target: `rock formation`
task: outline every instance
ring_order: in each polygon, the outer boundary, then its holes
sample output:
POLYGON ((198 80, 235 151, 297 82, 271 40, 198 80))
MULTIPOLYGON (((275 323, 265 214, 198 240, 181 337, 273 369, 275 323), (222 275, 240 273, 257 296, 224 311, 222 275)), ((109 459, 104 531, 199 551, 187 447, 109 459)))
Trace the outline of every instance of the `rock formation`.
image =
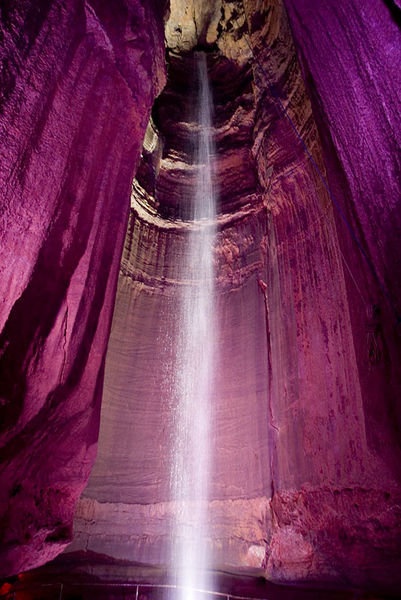
MULTIPOLYGON (((193 135, 196 130, 194 64, 196 50, 206 51, 214 98, 215 180, 219 195, 218 235, 214 252, 218 287, 219 356, 215 394, 215 419, 212 446, 215 458, 210 513, 215 564, 235 569, 254 567, 276 582, 332 582, 394 592, 400 588, 400 347, 399 286, 401 265, 397 246, 400 231, 399 72, 400 47, 399 6, 391 1, 306 3, 302 0, 222 0, 211 2, 172 1, 166 29, 169 78, 154 104, 133 189, 106 367, 98 457, 88 485, 78 505, 71 552, 87 550, 115 558, 157 565, 164 563, 172 513, 168 490, 168 451, 172 425, 167 368, 173 359, 176 297, 187 276, 181 267, 186 254, 189 198, 194 186, 193 135)), ((133 0, 109 14, 102 3, 76 3, 69 13, 56 2, 29 15, 4 13, 6 42, 29 58, 3 71, 16 85, 0 121, 11 141, 3 147, 11 168, 4 172, 12 198, 6 202, 3 250, 6 255, 1 387, 5 414, 3 465, 5 511, 3 525, 9 571, 51 558, 70 537, 68 525, 92 462, 96 444, 104 358, 127 208, 125 201, 154 97, 162 85, 161 12, 133 0), (32 24, 32 31, 18 37, 23 22, 32 24)))
POLYGON ((143 137, 153 100, 164 83, 164 51, 161 7, 137 0, 116 3, 76 0, 67 3, 53 0, 41 2, 5 2, 0 9, 2 54, 1 83, 1 220, 0 391, 1 400, 0 573, 4 575, 24 570, 53 558, 71 541, 74 507, 86 482, 95 457, 105 357, 122 246, 126 230, 132 177, 139 159, 143 137))

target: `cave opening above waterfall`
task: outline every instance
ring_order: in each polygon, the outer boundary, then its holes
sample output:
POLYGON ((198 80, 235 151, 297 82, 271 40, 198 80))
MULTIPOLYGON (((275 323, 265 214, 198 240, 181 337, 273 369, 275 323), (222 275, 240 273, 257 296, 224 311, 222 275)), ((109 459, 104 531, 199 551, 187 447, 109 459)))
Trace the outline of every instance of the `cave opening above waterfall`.
MULTIPOLYGON (((168 54, 168 77, 166 86, 155 102, 135 182, 143 189, 142 196, 146 198, 149 208, 162 217, 171 220, 187 220, 190 213, 188 206, 195 187, 197 166, 194 162, 194 148, 199 127, 195 110, 197 89, 196 58, 200 51, 198 47, 184 55, 168 54)), ((218 214, 233 214, 248 202, 258 189, 256 162, 252 153, 253 137, 253 118, 255 105, 252 68, 250 62, 240 66, 217 51, 211 51, 207 56, 208 73, 213 97, 212 123, 214 144, 216 154, 213 161, 214 180, 219 191, 218 214)))

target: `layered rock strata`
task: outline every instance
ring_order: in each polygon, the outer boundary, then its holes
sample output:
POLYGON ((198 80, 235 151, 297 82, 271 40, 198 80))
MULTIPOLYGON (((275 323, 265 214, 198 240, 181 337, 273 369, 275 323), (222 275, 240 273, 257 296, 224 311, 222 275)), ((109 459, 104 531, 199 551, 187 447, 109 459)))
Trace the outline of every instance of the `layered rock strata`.
MULTIPOLYGON (((189 234, 197 235, 200 225, 188 220, 198 166, 193 151, 198 125, 192 105, 196 104, 196 81, 192 76, 197 55, 191 54, 184 56, 173 56, 169 63, 169 79, 153 110, 153 122, 146 137, 143 158, 133 190, 131 215, 121 267, 117 299, 107 363, 99 455, 88 486, 81 501, 76 526, 76 538, 69 551, 85 549, 101 554, 106 551, 116 558, 162 565, 168 562, 173 518, 177 508, 171 500, 170 477, 174 429, 174 401, 173 397, 175 353, 178 338, 180 294, 184 285, 197 285, 188 262, 189 234), (98 519, 106 523, 99 527, 98 519)), ((217 294, 215 309, 218 323, 217 362, 213 395, 212 472, 211 496, 208 508, 210 517, 212 564, 260 567, 265 555, 265 534, 269 517, 266 494, 270 489, 268 449, 266 343, 264 298, 259 289, 258 276, 263 261, 261 245, 265 233, 264 208, 258 189, 255 164, 252 154, 252 119, 254 104, 249 65, 231 64, 227 58, 212 51, 207 59, 215 101, 214 122, 216 148, 214 178, 218 199, 218 232, 214 247, 217 294)))
MULTIPOLYGON (((383 447, 384 440, 394 440, 394 422, 377 413, 383 397, 383 373, 395 359, 398 345, 391 360, 383 350, 375 373, 373 351, 382 345, 382 331, 368 301, 362 309, 354 288, 369 278, 371 289, 367 299, 381 294, 353 237, 363 224, 353 212, 354 196, 348 194, 341 162, 328 155, 328 139, 349 112, 340 95, 333 96, 329 73, 323 69, 324 55, 317 52, 319 33, 328 29, 343 36, 344 29, 322 9, 320 28, 313 24, 313 14, 294 0, 289 7, 292 26, 300 28, 304 10, 310 19, 309 46, 300 34, 302 76, 284 7, 279 3, 225 2, 213 7, 173 4, 166 35, 170 46, 169 83, 153 109, 153 120, 134 190, 131 223, 126 241, 109 355, 99 459, 79 509, 76 545, 100 552, 106 547, 116 557, 134 556, 145 562, 164 563, 171 512, 167 487, 169 423, 168 387, 164 378, 165 365, 173 359, 168 321, 177 303, 177 290, 185 281, 187 205, 197 172, 189 151, 196 124, 190 107, 195 102, 192 78, 194 50, 209 50, 209 72, 215 100, 214 131, 217 151, 214 172, 219 198, 219 232, 215 248, 221 347, 215 401, 217 407, 213 446, 215 469, 210 513, 214 536, 211 546, 215 564, 233 568, 258 567, 274 581, 330 581, 395 589, 396 584, 399 486, 395 474, 396 446, 383 447), (145 509, 146 530, 127 527, 127 536, 104 535, 115 518, 122 523, 139 520, 145 509), (338 113, 323 114, 310 76, 309 61, 320 76, 322 95, 338 113), (112 491, 109 476, 111 464, 118 465, 117 485, 112 491), (95 524, 100 513, 107 523, 102 532, 95 524), (153 356, 157 369, 144 367, 153 356), (366 388, 367 375, 373 388, 366 388)), ((349 62, 332 57, 338 71, 349 62)), ((396 375, 384 385, 397 390, 396 375)), ((362 156, 348 152, 350 164, 362 156)), ((363 58, 372 56, 373 42, 363 58)))
MULTIPOLYGON (((206 51, 214 100, 214 179, 218 193, 218 233, 215 244, 219 357, 214 395, 215 417, 211 443, 215 459, 209 507, 214 565, 234 569, 254 567, 276 582, 329 582, 394 592, 400 589, 399 332, 399 119, 399 10, 397 2, 332 1, 311 5, 303 0, 202 1, 171 2, 166 34, 168 50, 168 83, 153 108, 134 185, 107 362, 98 458, 88 486, 79 503, 71 552, 80 549, 134 562, 161 564, 167 560, 171 517, 177 508, 171 501, 168 487, 172 428, 171 377, 180 287, 187 285, 188 232, 198 228, 189 222, 189 207, 198 168, 192 153, 197 132, 194 66, 197 51, 206 51)), ((107 9, 105 4, 74 2, 68 10, 56 2, 40 9, 3 11, 6 46, 15 49, 4 71, 5 111, 2 117, 7 138, 4 177, 11 200, 5 204, 2 250, 6 255, 1 382, 6 423, 2 489, 5 568, 10 572, 50 558, 66 544, 74 505, 88 474, 96 443, 103 359, 126 212, 124 201, 162 68, 161 39, 151 6, 133 2, 107 9)))
MULTIPOLYGON (((400 492, 399 373, 400 344, 399 333, 399 266, 397 244, 400 228, 400 212, 397 206, 400 194, 400 157, 398 136, 399 116, 397 93, 399 74, 395 66, 400 58, 399 11, 390 3, 329 3, 311 8, 306 2, 289 0, 285 3, 322 143, 323 153, 338 238, 349 316, 340 308, 338 325, 341 330, 342 344, 330 329, 322 332, 338 357, 342 354, 346 365, 332 371, 333 359, 320 371, 336 385, 339 402, 337 411, 333 405, 334 395, 329 394, 323 436, 332 439, 332 452, 339 453, 342 468, 329 475, 325 468, 331 451, 319 442, 315 445, 314 474, 324 466, 318 490, 308 475, 298 491, 277 495, 273 503, 279 529, 292 521, 295 534, 302 534, 305 546, 314 548, 312 553, 307 552, 303 564, 304 576, 348 580, 371 589, 377 587, 394 591, 399 588, 398 562, 400 554, 399 507, 400 492), (346 376, 348 391, 337 375, 341 372, 346 376), (350 326, 346 338, 344 324, 348 317, 350 326), (351 344, 355 353, 351 363, 351 344)), ((273 552, 269 563, 276 575, 293 578, 294 567, 286 569, 285 549, 277 562, 273 552)), ((310 379, 317 379, 315 370, 310 379)))
POLYGON ((312 100, 315 115, 322 137, 328 178, 337 206, 337 221, 342 250, 346 260, 345 274, 366 423, 367 441, 372 452, 383 457, 397 479, 400 475, 399 449, 400 435, 400 372, 397 366, 400 360, 400 260, 398 245, 401 229, 401 214, 399 209, 401 161, 399 131, 400 117, 398 89, 401 83, 397 66, 400 56, 400 10, 391 2, 351 3, 329 4, 313 12, 301 3, 288 1, 287 6, 306 81, 312 100), (331 69, 323 68, 328 63, 331 69))
POLYGON ((163 12, 151 3, 132 0, 113 3, 113 7, 99 1, 73 0, 67 3, 52 1, 7 3, 0 8, 2 49, 0 124, 1 138, 1 214, 0 395, 1 399, 0 472, 0 575, 12 574, 45 562, 60 552, 71 540, 74 508, 90 472, 96 452, 105 355, 115 295, 118 270, 127 223, 131 181, 137 165, 151 106, 164 81, 163 12))
MULTIPOLYGON (((80 507, 75 545, 122 558, 134 557, 145 562, 163 563, 168 542, 168 523, 174 508, 168 502, 169 389, 165 377, 166 366, 173 360, 170 326, 179 287, 186 282, 181 263, 185 262, 188 202, 197 172, 190 152, 197 127, 191 107, 195 102, 192 79, 194 52, 206 49, 215 104, 214 129, 217 151, 214 174, 219 194, 219 232, 215 247, 216 275, 219 287, 217 314, 221 324, 220 365, 215 397, 217 419, 212 443, 215 463, 210 509, 213 537, 211 546, 215 564, 232 568, 259 567, 272 581, 326 581, 387 589, 397 589, 400 490, 397 471, 396 422, 379 407, 385 401, 394 413, 398 376, 387 377, 399 349, 395 339, 384 348, 384 321, 390 324, 392 316, 387 306, 377 315, 373 298, 382 294, 358 243, 366 223, 356 212, 357 197, 346 180, 355 160, 354 179, 363 157, 346 149, 356 130, 357 115, 323 63, 326 55, 318 51, 320 36, 349 36, 352 29, 360 38, 373 13, 370 8, 353 28, 345 17, 346 5, 320 9, 317 27, 313 11, 295 0, 287 5, 301 55, 301 71, 284 7, 280 2, 222 2, 215 6, 172 3, 171 17, 166 29, 170 52, 168 85, 156 103, 133 194, 133 206, 121 271, 116 311, 109 352, 99 458, 80 507), (127 536, 104 534, 115 519, 122 525, 144 519, 147 527, 127 527, 127 536), (365 304, 355 291, 368 285, 365 304), (311 32, 306 42, 301 32, 305 20, 311 32), (106 523, 103 529, 96 523, 99 515, 106 523), (346 115, 355 123, 346 129, 346 115)), ((349 46, 349 57, 333 56, 333 68, 347 89, 363 69, 349 46), (355 78, 344 72, 355 63, 355 78)), ((386 7, 381 8, 389 41, 386 51, 391 70, 395 26, 386 7)), ((366 65, 375 64, 375 44, 372 38, 364 45, 366 65)), ((395 155, 383 124, 383 153, 395 155)), ((394 198, 394 158, 388 163, 393 177, 386 184, 394 198)), ((378 137, 367 127, 368 146, 378 137)), ((391 229, 376 229, 385 241, 391 229)), ((393 297, 396 279, 387 273, 393 297)), ((377 271, 380 263, 373 252, 370 258, 377 271)), ((363 9, 353 6, 354 17, 363 9)), ((350 99, 359 92, 349 89, 350 99)))

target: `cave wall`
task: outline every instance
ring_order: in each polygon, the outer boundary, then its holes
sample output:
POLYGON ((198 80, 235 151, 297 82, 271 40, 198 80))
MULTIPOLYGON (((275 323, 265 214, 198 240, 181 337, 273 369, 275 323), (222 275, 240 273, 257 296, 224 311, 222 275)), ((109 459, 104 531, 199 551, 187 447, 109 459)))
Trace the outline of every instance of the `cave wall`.
MULTIPOLYGON (((254 147, 266 210, 265 259, 261 276, 265 294, 269 352, 271 437, 275 439, 271 452, 274 468, 275 490, 299 487, 306 480, 312 485, 323 480, 339 482, 357 476, 363 465, 354 460, 356 453, 364 461, 364 436, 361 397, 356 367, 341 257, 332 206, 328 194, 314 165, 324 174, 325 170, 318 131, 296 57, 284 7, 278 4, 266 4, 262 29, 255 25, 252 30, 255 82, 258 108, 254 134, 254 147), (316 460, 318 452, 325 456, 325 461, 318 467, 316 460), (362 423, 354 428, 353 422, 358 420, 362 423), (337 424, 328 427, 328 420, 337 424)), ((258 11, 251 10, 253 20, 258 11)))
POLYGON ((74 506, 87 480, 96 452, 105 355, 114 301, 120 257, 127 224, 131 182, 139 157, 152 102, 164 83, 163 6, 134 0, 118 3, 50 0, 38 2, 3 2, 0 9, 1 23, 0 120, 1 142, 1 215, 0 394, 1 398, 0 473, 0 575, 8 575, 41 564, 55 556, 71 541, 74 506))
MULTIPOLYGON (((181 33, 173 22, 170 31, 175 51, 189 50, 198 42, 216 46, 225 59, 210 64, 216 102, 217 181, 220 189, 219 235, 215 247, 219 292, 221 363, 216 395, 217 415, 215 437, 216 469, 210 510, 217 563, 234 568, 257 567, 273 581, 331 581, 393 591, 400 587, 399 356, 398 320, 400 211, 399 206, 399 8, 391 2, 326 2, 246 0, 186 12, 181 33)), ((70 541, 73 510, 91 469, 96 449, 105 352, 128 211, 128 197, 153 99, 164 83, 162 7, 138 1, 115 3, 73 1, 67 5, 54 1, 1 7, 4 53, 0 124, 2 135, 2 277, 0 387, 2 397, 1 502, 2 575, 13 573, 49 560, 70 541)), ((121 268, 107 365, 99 456, 88 487, 79 502, 71 551, 86 550, 135 561, 163 563, 173 507, 167 501, 166 468, 169 422, 164 365, 172 359, 167 320, 174 314, 180 278, 176 258, 185 256, 185 226, 171 223, 194 180, 185 162, 187 128, 183 100, 169 85, 153 111, 167 145, 143 151, 138 177, 152 188, 153 198, 134 195, 121 268)), ((177 63, 169 72, 178 87, 187 85, 188 71, 177 63)))
MULTIPOLYGON (((398 206, 400 197, 399 102, 397 95, 400 76, 396 66, 400 58, 400 10, 391 2, 326 3, 312 6, 306 2, 289 0, 285 4, 320 136, 338 237, 351 329, 342 345, 347 365, 344 371, 348 380, 353 367, 353 379, 360 389, 360 396, 350 390, 343 396, 347 406, 358 407, 355 420, 341 430, 342 444, 351 443, 355 430, 360 432, 361 446, 350 446, 348 465, 354 469, 350 484, 344 485, 342 476, 330 483, 331 490, 324 489, 328 481, 324 476, 320 484, 324 490, 322 498, 313 491, 311 499, 305 490, 277 502, 282 523, 290 505, 295 512, 298 531, 307 531, 309 522, 314 522, 314 560, 327 563, 326 571, 337 570, 352 580, 372 588, 376 585, 397 589, 399 582, 397 562, 400 548, 398 523, 400 446, 399 415, 400 406, 399 269, 398 244, 401 214, 398 206), (353 345, 355 353, 354 365, 350 364, 350 349, 353 345), (329 533, 330 547, 324 542, 329 533)), ((343 332, 346 313, 341 308, 341 328, 343 332)), ((345 475, 348 464, 340 453, 345 475)), ((342 427, 337 418, 334 427, 342 427)), ((323 574, 325 567, 320 563, 319 569, 323 574)), ((336 343, 336 352, 342 347, 336 343)), ((332 450, 339 451, 336 443, 332 450)))
MULTIPOLYGON (((319 23, 310 5, 294 2, 288 6, 290 21, 281 2, 247 2, 244 13, 240 3, 221 2, 223 18, 217 24, 216 13, 201 5, 210 19, 206 28, 193 1, 175 17, 181 27, 170 26, 174 50, 187 52, 197 44, 196 32, 201 30, 202 44, 216 44, 229 63, 217 74, 212 60, 209 68, 215 98, 216 182, 219 187, 221 213, 216 253, 221 289, 219 315, 225 325, 223 356, 234 358, 222 379, 237 390, 235 398, 216 389, 227 424, 231 410, 236 424, 230 434, 240 451, 236 463, 225 453, 224 434, 216 432, 215 458, 223 490, 215 487, 210 513, 214 529, 216 563, 235 568, 257 566, 274 581, 324 581, 394 590, 398 586, 399 514, 398 444, 395 406, 398 393, 396 368, 399 346, 394 329, 394 315, 386 304, 380 322, 373 308, 381 294, 352 235, 364 237, 365 221, 353 209, 358 198, 352 194, 340 152, 329 138, 350 119, 354 124, 344 137, 343 149, 350 161, 349 172, 355 174, 362 155, 350 150, 359 123, 354 104, 348 105, 344 87, 332 83, 343 76, 353 90, 356 79, 347 70, 360 59, 358 74, 375 59, 377 42, 372 38, 362 59, 353 56, 353 35, 363 36, 363 18, 356 27, 345 17, 346 2, 335 19, 324 9, 319 23), (252 89, 244 85, 230 90, 234 99, 219 113, 220 88, 242 79, 248 63, 252 68, 252 89), (327 54, 320 52, 320 35, 326 35, 327 46, 343 49, 327 67, 327 54), (244 447, 250 434, 256 459, 252 462, 244 447), (314 36, 304 36, 304 10, 314 36), (311 64, 317 63, 315 76, 327 84, 316 88, 311 64), (384 327, 391 328, 392 343, 384 341, 384 327), (349 47, 332 41, 348 34, 349 47), (246 477, 237 477, 236 466, 247 470, 246 477), (326 102, 333 106, 329 117, 322 109, 326 102), (241 494, 251 499, 255 490, 254 502, 241 502, 241 494), (225 211, 233 217, 231 227, 224 219, 225 211), (368 290, 361 305, 361 288, 368 290), (346 214, 346 226, 338 207, 346 214), (377 347, 382 353, 377 365, 377 347), (262 357, 264 370, 257 367, 262 357)), ((185 245, 178 232, 134 207, 120 278, 119 296, 110 348, 102 433, 105 445, 78 510, 77 537, 71 549, 107 550, 112 556, 161 562, 172 509, 162 501, 165 475, 149 432, 157 428, 157 440, 164 440, 168 411, 163 403, 163 365, 169 356, 148 343, 167 336, 164 320, 174 307, 174 282, 180 274, 173 256, 185 257, 185 245), (157 372, 147 372, 147 383, 134 403, 138 421, 121 424, 118 413, 129 414, 125 383, 139 389, 139 377, 152 354, 157 356, 157 372), (125 440, 145 458, 137 461, 135 483, 127 472, 125 440), (112 489, 111 455, 120 464, 117 489, 112 489), (143 343, 120 345, 122 330, 143 343), (119 529, 104 535, 111 523, 119 522, 119 529), (156 506, 148 501, 152 490, 160 501, 156 506), (139 312, 127 320, 127 306, 139 312), (143 500, 139 511, 132 505, 143 500), (154 422, 154 410, 162 419, 154 422)), ((139 180, 151 190, 151 198, 144 198, 150 213, 174 218, 193 183, 191 170, 185 166, 185 104, 177 93, 185 84, 185 67, 170 66, 170 82, 158 102, 156 113, 166 147, 139 169, 139 180)), ((396 230, 375 230, 381 246, 396 238, 396 230)), ((394 143, 383 138, 383 154, 396 158, 394 143)), ((395 31, 388 8, 381 6, 390 31, 395 31)), ((366 138, 377 144, 377 134, 367 129, 366 138)), ((393 271, 391 278, 394 293, 398 284, 393 271)))
MULTIPOLYGON (((120 560, 136 561, 143 564, 164 565, 169 562, 174 514, 178 510, 171 498, 171 469, 175 421, 174 378, 175 352, 180 329, 179 312, 181 288, 190 281, 185 266, 188 253, 188 233, 185 224, 170 225, 159 218, 151 218, 136 205, 132 212, 123 258, 107 361, 98 458, 79 504, 75 522, 75 537, 67 553, 85 550, 120 560)), ((212 478, 208 511, 212 542, 213 564, 258 566, 264 555, 264 538, 268 516, 266 495, 269 485, 267 428, 265 424, 267 383, 265 367, 266 353, 264 346, 264 303, 256 282, 255 267, 251 262, 249 271, 235 287, 221 282, 215 309, 218 322, 217 365, 212 402, 213 421, 211 438, 212 478)), ((246 252, 252 243, 257 259, 262 230, 256 218, 249 218, 246 223, 233 222, 218 244, 217 252, 235 238, 240 239, 254 228, 254 239, 242 248, 238 262, 247 261, 246 252)))
POLYGON ((366 9, 363 4, 329 3, 318 7, 294 0, 285 3, 296 44, 292 45, 287 18, 280 3, 246 3, 254 57, 255 84, 260 98, 255 143, 259 175, 268 209, 264 285, 268 323, 268 350, 272 494, 266 573, 278 581, 319 579, 349 581, 361 586, 397 589, 399 544, 399 443, 398 422, 399 400, 399 342, 397 329, 398 259, 395 244, 399 229, 399 144, 396 133, 399 115, 393 84, 399 76, 393 70, 399 56, 399 29, 389 8, 378 2, 366 9), (303 82, 296 69, 299 55, 302 67, 303 82))
POLYGON ((366 424, 367 443, 372 452, 382 457, 399 479, 400 406, 400 344, 399 329, 400 321, 399 286, 401 265, 398 248, 401 214, 399 207, 400 189, 400 111, 398 91, 401 81, 397 66, 400 58, 400 34, 401 12, 393 2, 372 1, 368 4, 344 2, 311 8, 306 3, 290 1, 286 4, 306 83, 323 143, 328 179, 337 207, 336 214, 342 251, 347 264, 345 272, 366 424))
MULTIPOLYGON (((75 525, 75 538, 67 553, 86 550, 144 564, 165 564, 170 560, 172 521, 177 508, 171 500, 170 475, 175 406, 173 397, 175 353, 179 337, 181 290, 184 285, 196 286, 188 261, 189 231, 197 231, 186 219, 196 180, 191 135, 197 96, 193 79, 194 61, 192 56, 172 57, 169 64, 169 79, 153 110, 153 118, 160 128, 157 134, 149 132, 133 191, 131 216, 121 266, 116 306, 107 361, 98 459, 79 505, 75 525)), ((215 139, 214 176, 218 197, 217 237, 214 247, 217 294, 215 310, 218 333, 216 371, 213 395, 212 478, 208 513, 210 517, 212 564, 259 567, 264 558, 270 488, 268 445, 265 303, 257 280, 262 260, 261 242, 265 233, 264 208, 261 195, 256 193, 256 170, 252 153, 253 100, 251 70, 245 61, 231 62, 212 54, 209 58, 210 77, 214 93, 215 139)))

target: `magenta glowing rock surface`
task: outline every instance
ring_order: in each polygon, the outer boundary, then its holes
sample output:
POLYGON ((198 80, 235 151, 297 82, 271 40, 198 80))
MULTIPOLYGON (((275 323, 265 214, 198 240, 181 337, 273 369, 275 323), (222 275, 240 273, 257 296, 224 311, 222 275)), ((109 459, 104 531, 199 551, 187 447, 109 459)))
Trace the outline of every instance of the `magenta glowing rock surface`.
POLYGON ((74 507, 88 477, 96 453, 105 353, 108 339, 122 244, 126 229, 131 181, 138 159, 151 105, 163 82, 162 18, 145 2, 122 2, 112 8, 104 2, 69 1, 7 3, 1 7, 2 62, 1 105, 1 215, 0 393, 1 399, 0 574, 14 573, 42 563, 58 554, 71 541, 74 507), (144 58, 144 48, 153 50, 144 58))
MULTIPOLYGON (((211 454, 214 458, 209 509, 212 553, 216 565, 235 569, 254 568, 276 582, 331 582, 395 591, 401 587, 400 382, 399 304, 401 267, 398 245, 401 227, 400 194, 400 35, 398 3, 374 1, 312 3, 300 0, 223 2, 221 11, 188 12, 171 29, 168 81, 154 106, 137 174, 122 259, 107 358, 98 457, 88 485, 78 504, 70 552, 91 552, 117 559, 156 565, 165 563, 174 509, 168 490, 172 422, 165 368, 173 359, 171 317, 177 310, 178 289, 186 282, 179 263, 188 251, 185 197, 192 192, 196 169, 189 158, 192 126, 191 49, 198 43, 209 47, 208 67, 215 103, 215 180, 219 195, 215 260, 219 333, 211 454)), ((68 542, 74 506, 89 474, 96 447, 105 351, 128 209, 126 201, 152 103, 163 82, 162 17, 144 2, 132 2, 107 10, 107 3, 76 3, 68 9, 55 1, 39 11, 32 7, 2 12, 9 59, 1 119, 3 188, 1 344, 2 440, 2 539, 4 574, 48 560, 68 542)), ((171 6, 174 19, 185 13, 171 6)))
MULTIPOLYGON (((316 108, 307 98, 310 76, 303 62, 306 88, 297 65, 286 16, 278 3, 259 12, 249 3, 253 71, 239 61, 210 58, 209 67, 215 99, 216 177, 220 194, 219 234, 215 249, 219 298, 216 310, 221 332, 215 399, 217 416, 212 441, 214 468, 210 514, 214 563, 232 568, 256 567, 274 581, 327 581, 396 588, 399 532, 399 477, 394 413, 398 374, 388 380, 388 371, 395 368, 399 348, 394 329, 394 316, 385 302, 379 313, 373 306, 381 294, 351 233, 360 236, 361 221, 352 216, 354 203, 340 159, 327 140, 331 127, 344 126, 348 106, 336 98, 336 112, 328 122, 319 112, 320 104, 334 92, 328 87, 316 108), (380 408, 382 402, 392 402, 383 390, 392 388, 393 415, 380 408), (333 197, 345 207, 346 226, 333 203, 333 197), (364 304, 355 290, 368 287, 364 304), (313 160, 293 130, 300 132, 313 160), (327 169, 331 191, 324 184, 327 169), (231 102, 224 96, 230 89, 231 102)), ((115 317, 109 348, 99 458, 78 509, 74 549, 85 549, 155 564, 163 563, 172 511, 166 490, 170 419, 163 375, 167 363, 172 360, 166 316, 176 309, 176 287, 183 283, 176 257, 186 254, 185 225, 162 220, 163 213, 173 219, 193 182, 193 173, 185 158, 185 134, 191 127, 182 122, 188 109, 180 95, 185 79, 185 61, 171 58, 169 82, 153 113, 165 145, 161 158, 148 153, 137 176, 146 190, 134 204, 123 258, 115 317), (128 390, 139 390, 137 400, 128 390)), ((348 63, 343 56, 336 64, 341 74, 348 63)), ((393 26, 390 13, 384 8, 390 30, 393 26)), ((317 61, 317 40, 312 59, 317 61)))

